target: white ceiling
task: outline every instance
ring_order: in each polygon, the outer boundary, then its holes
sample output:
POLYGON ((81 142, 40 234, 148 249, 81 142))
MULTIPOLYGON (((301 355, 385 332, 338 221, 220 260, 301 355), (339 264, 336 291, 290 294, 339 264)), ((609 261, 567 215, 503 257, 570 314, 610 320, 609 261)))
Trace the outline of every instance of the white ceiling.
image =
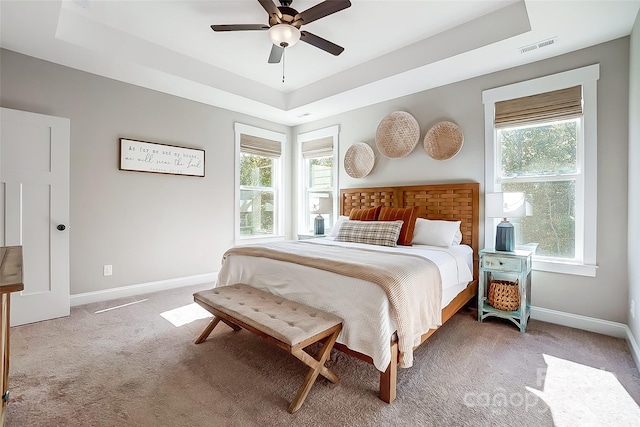
MULTIPOLYGON (((628 35, 640 7, 640 1, 543 1, 539 0, 473 1, 441 1, 353 0, 350 8, 305 25, 304 29, 344 47, 345 51, 337 57, 303 42, 285 50, 285 79, 282 83, 283 64, 267 64, 271 44, 267 32, 254 31, 215 33, 210 28, 211 24, 267 24, 267 15, 257 0, 211 1, 150 0, 134 1, 97 0, 44 1, 2 0, 0 4, 0 47, 85 71, 288 125, 295 125, 397 97, 558 55, 628 35), (522 54, 520 48, 553 38, 554 44, 522 54)), ((294 0, 291 6, 300 12, 318 4, 319 0, 294 0)))

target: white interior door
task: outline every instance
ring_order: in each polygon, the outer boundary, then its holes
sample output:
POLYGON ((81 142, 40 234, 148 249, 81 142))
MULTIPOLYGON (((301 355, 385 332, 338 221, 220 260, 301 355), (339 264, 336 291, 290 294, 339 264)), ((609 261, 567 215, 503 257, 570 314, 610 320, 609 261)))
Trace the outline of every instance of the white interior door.
POLYGON ((1 125, 0 134, 0 246, 23 246, 24 291, 12 295, 11 322, 12 326, 66 316, 70 314, 69 283, 69 171, 70 123, 68 119, 2 108, 0 112, 1 125))

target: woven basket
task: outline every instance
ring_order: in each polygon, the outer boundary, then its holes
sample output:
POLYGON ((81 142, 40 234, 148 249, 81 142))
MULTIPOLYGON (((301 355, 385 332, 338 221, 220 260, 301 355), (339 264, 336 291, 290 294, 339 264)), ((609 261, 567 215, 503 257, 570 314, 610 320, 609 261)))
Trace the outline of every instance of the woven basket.
POLYGON ((509 311, 517 311, 520 307, 520 295, 518 282, 503 280, 497 280, 491 280, 488 292, 488 303, 493 307, 500 310, 509 311))
POLYGON ((346 172, 350 177, 357 178, 362 178, 368 175, 374 167, 375 161, 375 155, 372 148, 367 144, 363 142, 358 142, 349 147, 346 152, 344 160, 344 167, 346 172))
POLYGON ((442 121, 433 126, 426 134, 424 140, 424 148, 429 156, 436 160, 448 160, 455 156, 460 150, 464 141, 464 137, 462 132, 458 126, 454 123, 449 121, 442 121))
POLYGON ((382 155, 388 158, 399 158, 404 157, 411 153, 419 141, 420 133, 419 125, 417 121, 410 113, 402 111, 396 111, 385 116, 379 124, 376 133, 375 142, 378 149, 382 155))

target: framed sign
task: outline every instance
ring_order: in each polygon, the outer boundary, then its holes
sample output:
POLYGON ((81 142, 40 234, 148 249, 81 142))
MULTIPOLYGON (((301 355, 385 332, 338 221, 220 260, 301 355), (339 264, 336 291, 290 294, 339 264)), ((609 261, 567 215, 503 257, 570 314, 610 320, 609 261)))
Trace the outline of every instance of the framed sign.
POLYGON ((205 151, 200 149, 196 149, 156 143, 120 138, 120 170, 180 175, 203 177, 205 176, 205 151))

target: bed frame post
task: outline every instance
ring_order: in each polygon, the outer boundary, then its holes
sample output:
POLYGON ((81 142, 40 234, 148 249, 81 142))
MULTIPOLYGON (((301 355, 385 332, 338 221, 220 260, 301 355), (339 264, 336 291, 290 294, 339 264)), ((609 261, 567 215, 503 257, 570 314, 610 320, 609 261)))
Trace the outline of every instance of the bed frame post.
POLYGON ((390 347, 391 353, 391 361, 385 372, 380 372, 380 383, 379 398, 387 403, 393 402, 396 398, 397 369, 398 361, 398 342, 393 342, 390 347))

